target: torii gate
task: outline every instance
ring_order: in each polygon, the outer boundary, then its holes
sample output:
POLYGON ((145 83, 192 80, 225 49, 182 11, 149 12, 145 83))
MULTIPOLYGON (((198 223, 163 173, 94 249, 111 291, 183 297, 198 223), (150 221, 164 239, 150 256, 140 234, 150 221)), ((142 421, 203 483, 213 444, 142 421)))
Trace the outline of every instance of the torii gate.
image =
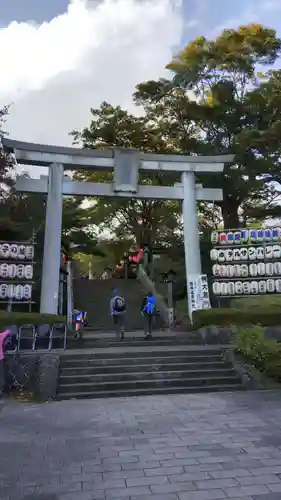
POLYGON ((48 179, 44 176, 39 179, 17 177, 16 188, 18 192, 43 193, 47 194, 47 201, 40 311, 42 313, 58 314, 59 283, 63 195, 86 196, 96 196, 120 198, 153 199, 173 199, 182 200, 184 228, 184 238, 186 277, 192 274, 201 274, 201 265, 199 235, 196 205, 196 200, 221 201, 223 196, 222 190, 205 188, 195 183, 195 173, 222 173, 225 164, 233 161, 233 155, 217 156, 194 156, 149 154, 130 149, 94 150, 63 147, 22 142, 2 138, 2 144, 7 153, 13 153, 18 164, 49 167, 48 179), (74 181, 64 176, 64 169, 114 170, 114 183, 98 183, 74 181), (181 183, 173 186, 146 186, 138 184, 138 175, 140 170, 148 172, 168 172, 181 174, 181 183))

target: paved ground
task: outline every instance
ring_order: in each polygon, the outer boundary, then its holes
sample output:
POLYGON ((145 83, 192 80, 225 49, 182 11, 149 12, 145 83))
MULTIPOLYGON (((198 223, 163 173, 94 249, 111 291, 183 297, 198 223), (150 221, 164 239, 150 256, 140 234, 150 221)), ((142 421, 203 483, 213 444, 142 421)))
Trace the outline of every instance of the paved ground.
POLYGON ((30 404, 6 403, 0 414, 0 500, 105 500, 123 499, 130 500, 212 500, 228 499, 245 500, 281 500, 281 392, 254 392, 213 395, 160 396, 92 401, 72 401, 38 405, 30 404))

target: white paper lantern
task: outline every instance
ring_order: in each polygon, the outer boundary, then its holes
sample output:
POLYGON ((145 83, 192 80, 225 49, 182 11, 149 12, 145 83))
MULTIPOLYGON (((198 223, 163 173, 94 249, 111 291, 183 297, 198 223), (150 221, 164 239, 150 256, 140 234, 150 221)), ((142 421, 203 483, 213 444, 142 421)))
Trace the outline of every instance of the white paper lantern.
POLYGON ((260 276, 264 276, 265 274, 265 266, 264 262, 259 262, 257 265, 257 274, 260 276))
POLYGON ((272 257, 275 259, 280 259, 281 255, 281 249, 280 245, 273 245, 272 250, 272 257))
POLYGON ((225 260, 225 251, 223 250, 219 250, 218 253, 218 261, 220 262, 224 262, 225 260))
POLYGON ((24 277, 24 267, 26 267, 22 264, 18 264, 20 265, 17 265, 17 276, 19 279, 23 279, 24 277))
POLYGON ((25 248, 25 256, 26 260, 33 260, 34 256, 34 247, 31 245, 27 245, 25 248))
POLYGON ((245 281, 244 283, 243 281, 243 293, 246 294, 250 294, 251 292, 250 282, 245 281))
POLYGON ((227 295, 235 295, 235 283, 233 282, 228 282, 227 285, 227 295))
POLYGON ((19 284, 17 285, 16 286, 15 293, 15 297, 18 301, 22 300, 23 296, 23 286, 19 284))
POLYGON ((17 260, 16 259, 18 258, 19 248, 17 244, 11 244, 10 247, 10 255, 11 259, 17 260))
POLYGON ((257 242, 261 242, 264 241, 264 230, 260 229, 256 231, 258 232, 256 233, 257 235, 256 240, 257 238, 257 242))
POLYGON ((231 244, 230 245, 234 243, 234 233, 230 231, 230 232, 227 233, 227 244, 231 244))
POLYGON ((31 300, 32 292, 32 288, 30 284, 25 284, 23 287, 23 299, 26 300, 31 300))
POLYGON ((24 268, 24 273, 25 279, 30 280, 33 278, 33 266, 31 265, 26 265, 24 268))
POLYGON ((264 230, 265 238, 266 241, 271 241, 272 239, 272 230, 267 228, 267 229, 264 230))
POLYGON ((237 281, 236 283, 235 281, 235 294, 238 295, 243 293, 243 283, 241 281, 237 281))
POLYGON ((257 247, 256 250, 256 258, 260 260, 263 260, 264 258, 264 247, 257 247))
POLYGON ((4 258, 9 258, 10 256, 10 245, 7 243, 3 243, 5 244, 2 244, 1 252, 1 256, 4 258))
POLYGON ((257 240, 257 233, 256 229, 250 229, 249 232, 249 237, 250 241, 255 243, 257 240))
POLYGON ((248 242, 249 236, 249 231, 245 229, 244 229, 242 230, 241 231, 241 243, 245 244, 246 243, 248 242))
POLYGON ((241 231, 236 231, 234 234, 234 243, 237 244, 241 244, 241 231))
POLYGON ((250 263, 249 270, 250 276, 254 277, 257 276, 257 264, 253 263, 251 265, 250 263))
POLYGON ((227 265, 227 276, 229 277, 233 277, 234 275, 234 266, 232 265, 227 265))
POLYGON ((272 240, 274 241, 278 241, 280 238, 280 228, 274 228, 272 231, 272 240))
POLYGON ((253 281, 251 282, 250 283, 250 293, 254 295, 259 293, 259 283, 257 281, 253 281))
POLYGON ((1 283, 0 286, 0 299, 2 299, 3 300, 7 298, 8 294, 8 285, 4 283, 1 283))
POLYGON ((222 245, 226 245, 227 243, 227 234, 225 232, 221 232, 220 234, 219 232, 219 243, 222 245))
POLYGON ((214 231, 211 234, 211 243, 214 245, 218 244, 219 239, 219 235, 218 232, 214 231))
POLYGON ((275 279, 275 288, 276 292, 280 293, 281 291, 281 279, 277 279, 276 281, 275 279))
POLYGON ((228 293, 227 282, 221 282, 221 294, 222 296, 226 296, 228 293))
POLYGON ((225 265, 221 265, 220 268, 220 276, 223 277, 227 277, 227 266, 225 265))
POLYGON ((235 261, 239 261, 241 260, 240 253, 240 249, 236 248, 233 251, 233 260, 235 261))
POLYGON ((266 286, 267 290, 269 293, 273 293, 275 290, 275 285, 274 280, 270 279, 266 281, 266 286))
POLYGON ((266 292, 266 281, 262 280, 260 280, 258 284, 259 292, 261 294, 267 293, 266 292))
POLYGON ((213 276, 219 276, 220 274, 220 266, 217 264, 216 264, 212 266, 212 270, 213 276))
POLYGON ((248 277, 249 273, 248 266, 247 264, 242 264, 240 267, 241 276, 244 277, 248 277))
POLYGON ((8 284, 8 288, 7 295, 9 299, 14 299, 15 295, 15 285, 11 284, 8 284))
POLYGON ((241 249, 240 250, 240 256, 241 260, 246 260, 244 261, 248 260, 248 250, 247 248, 243 248, 241 249))
POLYGON ((212 286, 212 288, 214 295, 220 295, 220 283, 218 282, 214 282, 212 286))
POLYGON ((218 257, 218 253, 216 249, 212 249, 210 252, 210 257, 212 261, 216 261, 218 257))
POLYGON ((273 272, 275 276, 281 276, 281 263, 279 262, 275 262, 273 265, 273 272))
POLYGON ((265 249, 265 259, 272 259, 273 254, 272 247, 273 246, 267 246, 265 249))
POLYGON ((0 266, 0 276, 3 278, 8 278, 9 276, 9 265, 6 263, 2 263, 0 266))
POLYGON ((225 259, 228 263, 229 262, 233 260, 233 251, 232 249, 229 249, 225 250, 225 259))
POLYGON ((25 245, 19 245, 18 254, 18 259, 21 260, 25 260, 25 245))
POLYGON ((265 268, 265 274, 268 276, 273 276, 274 272, 274 270, 273 263, 266 263, 265 268))
POLYGON ((17 275, 17 268, 16 264, 10 264, 8 267, 8 274, 10 278, 15 278, 17 275))
POLYGON ((240 277, 241 275, 241 267, 239 264, 233 266, 234 268, 234 276, 236 277, 240 277))
POLYGON ((249 247, 248 250, 248 254, 249 260, 256 260, 257 256, 257 253, 255 248, 253 247, 249 247))

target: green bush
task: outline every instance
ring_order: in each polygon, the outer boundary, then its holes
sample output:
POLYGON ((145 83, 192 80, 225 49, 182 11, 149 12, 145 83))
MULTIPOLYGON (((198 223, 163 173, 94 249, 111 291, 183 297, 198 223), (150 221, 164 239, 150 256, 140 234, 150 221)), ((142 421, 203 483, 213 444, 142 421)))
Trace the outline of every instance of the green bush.
POLYGON ((6 327, 10 325, 35 324, 36 325, 44 324, 65 323, 67 319, 63 316, 49 314, 31 313, 27 313, 0 311, 0 330, 2 330, 6 327))
POLYGON ((234 338, 234 344, 236 351, 249 361, 251 361, 257 369, 280 382, 281 380, 281 345, 274 340, 266 339, 264 336, 264 331, 262 327, 258 326, 254 326, 236 335, 234 338))
POLYGON ((221 308, 214 308, 196 311, 193 313, 194 325, 198 328, 214 325, 219 326, 239 325, 244 326, 251 325, 272 326, 281 325, 281 308, 274 307, 241 309, 229 308, 225 309, 221 308))

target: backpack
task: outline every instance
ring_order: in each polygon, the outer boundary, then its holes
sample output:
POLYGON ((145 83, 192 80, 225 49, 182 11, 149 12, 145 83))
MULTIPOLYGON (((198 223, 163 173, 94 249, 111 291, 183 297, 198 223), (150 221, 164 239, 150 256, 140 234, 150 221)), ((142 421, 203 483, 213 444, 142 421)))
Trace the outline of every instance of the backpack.
POLYGON ((154 297, 147 297, 146 299, 146 303, 144 309, 147 314, 153 314, 155 312, 156 308, 156 302, 154 297))
POLYGON ((114 311, 119 312, 124 312, 126 308, 125 303, 125 301, 123 297, 118 296, 118 297, 115 298, 114 305, 114 311))

